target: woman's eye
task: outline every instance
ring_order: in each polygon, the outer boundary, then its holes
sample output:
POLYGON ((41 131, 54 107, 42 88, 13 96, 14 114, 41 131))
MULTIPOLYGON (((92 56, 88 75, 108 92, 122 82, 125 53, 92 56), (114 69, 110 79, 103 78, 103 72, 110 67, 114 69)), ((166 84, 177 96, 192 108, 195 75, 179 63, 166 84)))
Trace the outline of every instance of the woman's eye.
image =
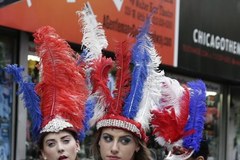
POLYGON ((123 145, 127 145, 130 141, 131 143, 131 138, 125 137, 124 137, 120 139, 120 141, 123 145))
POLYGON ((55 143, 54 142, 51 142, 47 143, 47 146, 50 147, 50 148, 55 146, 55 143))
POLYGON ((112 141, 112 137, 108 136, 103 136, 103 139, 107 142, 111 142, 112 141))
POLYGON ((71 141, 68 139, 64 139, 63 142, 65 144, 67 144, 71 141))

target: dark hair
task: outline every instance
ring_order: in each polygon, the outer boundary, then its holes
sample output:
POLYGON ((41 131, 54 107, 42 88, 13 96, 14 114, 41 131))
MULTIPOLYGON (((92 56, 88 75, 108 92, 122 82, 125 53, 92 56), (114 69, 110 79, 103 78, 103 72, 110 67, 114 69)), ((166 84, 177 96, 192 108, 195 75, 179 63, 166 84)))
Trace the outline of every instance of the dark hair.
MULTIPOLYGON (((134 160, 151 160, 151 153, 149 149, 147 147, 145 142, 134 135, 134 138, 136 138, 136 140, 140 147, 140 149, 135 156, 134 160)), ((93 156, 95 160, 102 160, 99 147, 99 142, 102 131, 102 129, 99 130, 95 132, 94 140, 91 146, 91 153, 93 156)))
POLYGON ((194 152, 192 156, 190 157, 195 158, 196 158, 200 156, 204 157, 205 160, 207 160, 209 153, 209 149, 207 140, 202 140, 200 144, 200 147, 198 152, 194 152))
MULTIPOLYGON (((45 132, 41 134, 39 139, 37 143, 38 143, 38 146, 41 151, 43 148, 43 143, 44 137, 45 137, 50 133, 54 133, 52 132, 45 132)), ((65 131, 69 133, 73 136, 75 140, 78 140, 78 136, 76 131, 72 128, 66 128, 60 131, 65 131)))

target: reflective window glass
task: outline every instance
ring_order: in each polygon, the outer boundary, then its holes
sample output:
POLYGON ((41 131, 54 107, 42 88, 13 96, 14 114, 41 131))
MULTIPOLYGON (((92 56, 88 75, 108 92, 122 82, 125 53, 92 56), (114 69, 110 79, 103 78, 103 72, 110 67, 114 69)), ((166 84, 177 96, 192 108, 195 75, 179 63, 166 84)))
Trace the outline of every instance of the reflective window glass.
POLYGON ((13 132, 12 128, 13 126, 13 96, 13 83, 10 76, 3 71, 3 68, 8 64, 13 63, 12 59, 14 52, 14 38, 11 38, 13 37, 2 34, 0 34, 0 159, 3 160, 10 160, 12 155, 12 147, 13 136, 12 138, 13 132))

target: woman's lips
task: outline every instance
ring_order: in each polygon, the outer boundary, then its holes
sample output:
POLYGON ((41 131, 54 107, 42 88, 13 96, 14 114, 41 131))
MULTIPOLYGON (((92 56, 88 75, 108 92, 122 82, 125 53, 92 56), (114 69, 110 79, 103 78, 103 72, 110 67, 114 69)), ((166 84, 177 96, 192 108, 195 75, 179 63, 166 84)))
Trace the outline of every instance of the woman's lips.
POLYGON ((109 160, 119 160, 120 158, 121 157, 115 156, 107 156, 109 160))
POLYGON ((62 156, 61 156, 57 159, 59 160, 63 160, 68 158, 68 157, 64 155, 62 156))

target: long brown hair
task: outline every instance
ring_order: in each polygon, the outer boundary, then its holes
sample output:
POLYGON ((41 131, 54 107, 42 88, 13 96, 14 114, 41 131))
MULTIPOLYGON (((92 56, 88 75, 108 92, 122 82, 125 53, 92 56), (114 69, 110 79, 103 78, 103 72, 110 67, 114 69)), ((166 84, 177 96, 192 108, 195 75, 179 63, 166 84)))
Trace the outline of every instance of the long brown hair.
MULTIPOLYGON (((135 135, 134 138, 135 138, 137 143, 139 144, 140 148, 140 150, 139 151, 135 153, 134 158, 135 156, 134 160, 152 160, 150 151, 147 147, 145 142, 137 137, 135 135)), ((95 133, 95 134, 93 142, 91 146, 91 152, 95 160, 102 160, 100 152, 99 142, 102 131, 102 129, 101 129, 96 132, 95 133)))

